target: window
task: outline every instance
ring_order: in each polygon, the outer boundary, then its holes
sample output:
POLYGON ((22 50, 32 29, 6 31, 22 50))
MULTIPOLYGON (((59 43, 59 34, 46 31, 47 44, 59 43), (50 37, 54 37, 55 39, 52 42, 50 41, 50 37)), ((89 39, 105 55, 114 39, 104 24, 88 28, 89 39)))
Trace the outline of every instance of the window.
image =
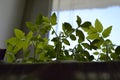
MULTIPOLYGON (((58 24, 59 25, 55 26, 55 30, 59 33, 62 29, 61 29, 63 21, 64 22, 70 22, 72 26, 77 26, 76 22, 74 21, 76 21, 76 17, 77 15, 80 16, 83 22, 86 21, 91 21, 94 26, 95 19, 99 19, 103 25, 104 29, 105 28, 112 25, 113 26, 111 34, 109 38, 110 39, 112 40, 114 44, 120 45, 119 34, 120 34, 119 30, 120 32, 120 23, 119 25, 120 18, 119 13, 120 15, 120 1, 118 0, 99 0, 101 1, 95 0, 76 0, 72 1, 74 0, 69 1, 71 0, 66 0, 65 2, 62 0, 54 0, 53 3, 53 12, 56 12, 58 19, 58 24)), ((49 37, 51 38, 54 37, 50 35, 49 37)))

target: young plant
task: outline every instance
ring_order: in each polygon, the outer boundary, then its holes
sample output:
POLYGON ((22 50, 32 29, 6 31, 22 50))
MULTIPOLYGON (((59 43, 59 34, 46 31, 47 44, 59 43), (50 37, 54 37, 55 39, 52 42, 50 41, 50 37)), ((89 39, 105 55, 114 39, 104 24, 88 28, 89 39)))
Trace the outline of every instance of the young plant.
POLYGON ((53 13, 50 18, 40 15, 38 16, 35 23, 31 22, 26 22, 26 26, 27 26, 29 31, 28 32, 26 35, 22 30, 18 29, 14 29, 15 36, 7 40, 7 49, 4 60, 7 62, 26 63, 34 63, 43 62, 54 61, 54 59, 58 61, 61 60, 68 60, 87 61, 105 61, 118 60, 120 59, 120 55, 119 51, 120 49, 119 45, 115 50, 115 45, 113 45, 112 41, 106 38, 110 35, 112 28, 112 26, 109 27, 105 29, 103 29, 103 25, 101 23, 98 19, 96 19, 94 27, 89 21, 82 22, 81 18, 78 15, 77 17, 76 24, 77 22, 77 26, 76 28, 71 25, 70 23, 66 22, 65 21, 62 25, 62 31, 58 34, 54 29, 54 25, 58 24, 57 23, 57 17, 55 13, 53 13), (52 31, 51 35, 56 35, 50 40, 47 38, 45 38, 49 31, 52 31), (72 41, 76 42, 76 46, 72 46, 73 48, 69 48, 67 47, 72 45, 71 44, 70 41, 72 41), (49 44, 49 41, 53 42, 55 44, 49 44), (22 57, 17 56, 18 54, 22 57), (97 57, 97 58, 95 57, 96 55, 97 57))

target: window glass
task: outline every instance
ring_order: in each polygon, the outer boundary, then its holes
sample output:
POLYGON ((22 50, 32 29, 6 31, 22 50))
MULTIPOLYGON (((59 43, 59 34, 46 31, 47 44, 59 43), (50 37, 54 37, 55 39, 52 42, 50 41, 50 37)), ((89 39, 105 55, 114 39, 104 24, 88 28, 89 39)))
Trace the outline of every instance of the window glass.
MULTIPOLYGON (((96 19, 97 19, 101 20, 99 21, 103 24, 104 30, 106 27, 113 26, 112 31, 109 38, 110 39, 112 40, 114 44, 120 45, 120 23, 119 25, 120 21, 120 15, 119 17, 120 11, 120 6, 110 6, 108 7, 102 8, 98 8, 82 9, 67 10, 53 11, 51 12, 55 12, 57 15, 58 20, 57 22, 58 24, 54 27, 58 34, 62 29, 62 24, 63 22, 67 22, 71 23, 72 26, 77 27, 76 21, 76 17, 77 15, 80 16, 83 22, 85 21, 89 21, 92 22, 93 26, 96 19)), ((51 39, 53 37, 50 33, 49 38, 51 39)))

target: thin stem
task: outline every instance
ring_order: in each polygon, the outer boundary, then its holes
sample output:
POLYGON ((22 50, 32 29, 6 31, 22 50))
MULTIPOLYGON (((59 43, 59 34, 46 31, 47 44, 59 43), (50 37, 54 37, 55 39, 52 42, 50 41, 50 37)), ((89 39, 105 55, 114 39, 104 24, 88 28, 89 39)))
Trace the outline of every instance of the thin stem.
POLYGON ((60 45, 61 47, 60 38, 59 39, 60 35, 59 37, 53 28, 52 26, 52 30, 53 30, 55 34, 58 39, 57 38, 56 50, 56 61, 59 61, 59 57, 61 50, 59 49, 61 49, 60 45))
POLYGON ((35 45, 33 41, 32 43, 33 47, 33 63, 37 62, 36 61, 36 43, 35 45))

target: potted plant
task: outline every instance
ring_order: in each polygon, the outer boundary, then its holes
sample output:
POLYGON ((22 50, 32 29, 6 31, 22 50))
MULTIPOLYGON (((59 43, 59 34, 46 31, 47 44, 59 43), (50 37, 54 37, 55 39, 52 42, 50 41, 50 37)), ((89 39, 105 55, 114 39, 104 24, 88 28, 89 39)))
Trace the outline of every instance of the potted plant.
POLYGON ((88 21, 82 22, 81 18, 78 15, 76 22, 78 26, 75 29, 70 23, 64 22, 62 25, 62 30, 58 35, 55 31, 53 27, 57 24, 57 18, 55 13, 53 13, 49 20, 49 18, 42 15, 39 15, 37 18, 35 23, 31 22, 26 22, 26 26, 28 27, 29 31, 26 35, 22 30, 18 29, 14 29, 15 36, 7 40, 7 48, 5 56, 5 61, 10 62, 15 62, 19 60, 21 60, 20 62, 26 63, 29 62, 33 63, 38 62, 44 62, 53 61, 53 59, 54 57, 57 61, 62 60, 68 60, 87 61, 91 61, 95 60, 100 61, 106 61, 119 60, 119 51, 120 47, 113 44, 111 40, 106 38, 110 35, 112 28, 112 26, 109 27, 105 29, 103 29, 103 27, 101 23, 97 18, 94 25, 92 25, 91 22, 88 21), (44 37, 43 36, 47 35, 50 30, 52 30, 52 34, 50 35, 55 35, 51 41, 55 44, 52 45, 47 43, 50 41, 50 40, 44 37), (65 45, 70 46, 70 41, 68 40, 71 40, 77 42, 77 43, 73 48, 67 49, 65 45), (20 59, 15 57, 17 54, 21 54, 22 56, 20 59), (97 59, 94 58, 94 55, 97 55, 97 59), (84 34, 87 33, 87 35, 84 34), (116 49, 114 48, 117 47, 116 49), (92 53, 94 54, 89 54, 92 53), (34 55, 29 55, 32 54, 34 55))
MULTIPOLYGON (((44 64, 43 62, 47 62, 47 70, 45 67, 46 73, 50 74, 48 68, 53 70, 52 66, 53 67, 54 66, 55 70, 54 68, 55 73, 57 68, 59 68, 61 71, 61 67, 63 66, 66 67, 67 64, 67 67, 69 68, 64 68, 69 72, 69 70, 72 72, 77 69, 78 71, 81 70, 81 72, 83 68, 84 71, 86 67, 84 66, 90 66, 90 72, 91 70, 95 71, 97 69, 101 70, 101 69, 98 68, 105 66, 105 69, 102 70, 104 72, 104 71, 109 72, 109 69, 107 69, 107 63, 103 63, 105 62, 111 63, 113 67, 114 64, 118 64, 120 62, 116 62, 112 63, 110 62, 117 61, 119 61, 120 57, 120 51, 119 53, 120 47, 113 44, 111 40, 107 38, 110 34, 112 29, 112 26, 107 27, 109 28, 104 29, 102 24, 101 23, 97 18, 95 21, 95 25, 92 25, 91 22, 88 21, 82 22, 81 18, 78 15, 77 17, 76 24, 77 22, 77 27, 74 28, 70 23, 66 22, 65 21, 62 25, 62 30, 58 35, 57 33, 54 29, 54 25, 58 24, 57 23, 57 17, 55 13, 53 13, 50 18, 46 17, 42 15, 39 15, 34 23, 32 22, 26 22, 26 26, 27 26, 29 31, 28 32, 27 34, 21 30, 19 29, 14 29, 15 36, 7 40, 7 46, 6 53, 4 59, 5 62, 9 63, 36 63, 38 64, 20 64, 22 65, 24 65, 20 67, 25 70, 27 68, 25 66, 29 67, 27 66, 35 65, 34 68, 36 71, 35 67, 36 68, 35 66, 37 66, 37 68, 44 64), (51 35, 56 35, 50 40, 45 37, 51 29, 52 32, 51 35), (77 44, 72 48, 68 48, 66 47, 71 45, 70 40, 77 42, 77 44), (67 63, 63 63, 64 61, 68 61, 69 60, 75 61, 73 62, 67 63), (50 41, 54 43, 53 44, 49 44, 48 42, 50 41), (75 67, 68 67, 70 64, 75 67), (77 68, 75 69, 76 66, 81 68, 81 69, 77 68), (20 53, 20 57, 16 56, 20 53), (82 62, 87 62, 83 64, 82 62), (97 63, 100 62, 102 63, 97 63), (72 70, 69 69, 74 69, 72 70)), ((19 66, 21 65, 19 64, 17 64, 17 68, 19 66)), ((32 68, 30 68, 26 70, 30 70, 32 68)), ((43 66, 42 69, 44 69, 43 66)), ((9 65, 12 66, 11 64, 9 65)), ((88 71, 89 73, 89 68, 88 71)))

